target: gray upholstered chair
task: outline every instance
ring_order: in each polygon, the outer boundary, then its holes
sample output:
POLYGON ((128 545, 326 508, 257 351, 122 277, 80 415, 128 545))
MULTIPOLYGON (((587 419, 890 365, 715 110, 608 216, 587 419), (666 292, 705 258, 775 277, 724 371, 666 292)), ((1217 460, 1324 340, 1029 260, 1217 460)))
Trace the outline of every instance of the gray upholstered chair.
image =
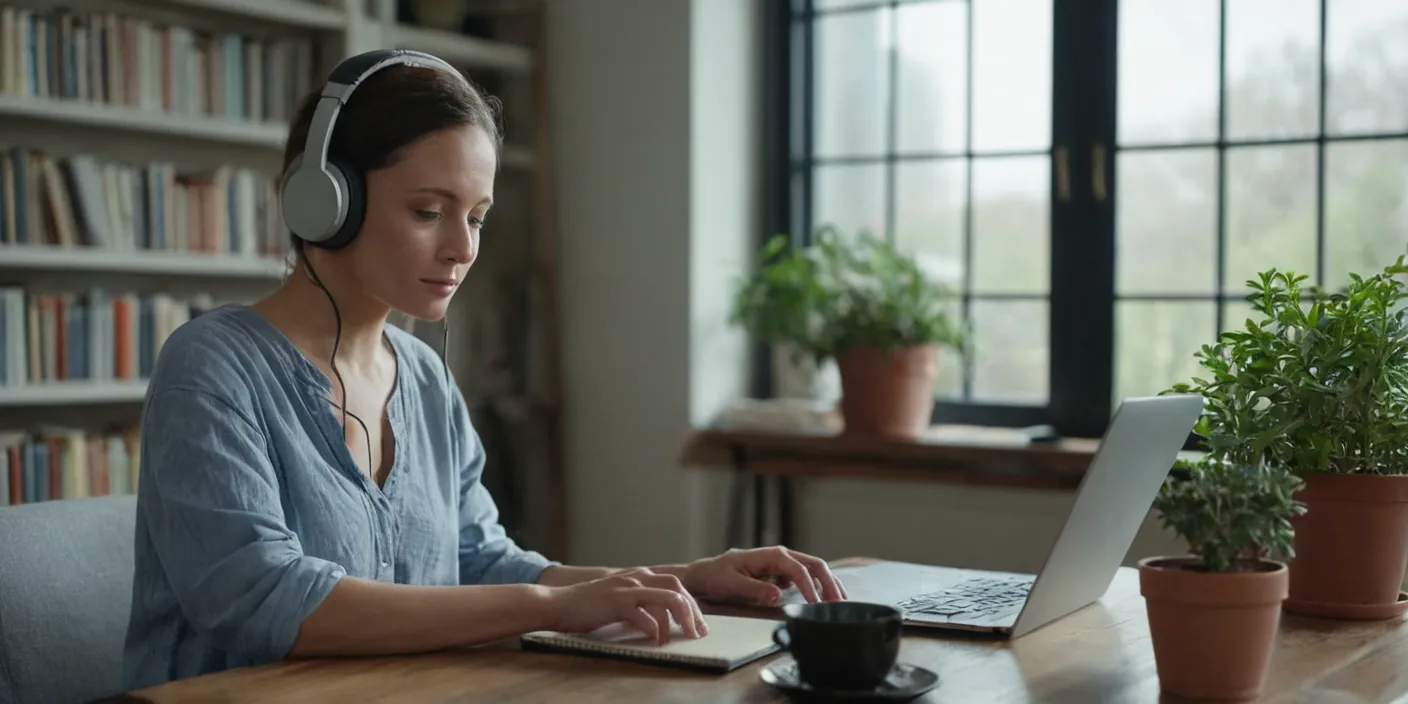
POLYGON ((71 704, 117 694, 120 687, 122 652, 131 599, 136 501, 132 495, 46 502, 0 508, 0 703, 41 704, 71 704))

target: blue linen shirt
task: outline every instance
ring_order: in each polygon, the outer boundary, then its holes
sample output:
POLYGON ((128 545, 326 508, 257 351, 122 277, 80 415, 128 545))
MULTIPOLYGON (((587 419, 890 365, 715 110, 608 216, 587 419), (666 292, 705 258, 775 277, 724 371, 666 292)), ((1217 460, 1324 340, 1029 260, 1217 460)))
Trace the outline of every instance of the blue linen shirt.
POLYGON ((354 464, 329 397, 330 382, 281 332, 249 306, 231 304, 209 311, 177 329, 162 347, 143 406, 133 596, 124 654, 124 689, 131 690, 206 673, 280 660, 289 651, 301 623, 344 576, 416 585, 533 583, 551 560, 515 545, 498 522, 498 510, 480 479, 486 458, 457 386, 445 384, 440 358, 426 343, 398 328, 387 325, 387 335, 398 358, 396 381, 387 409, 395 442, 394 463, 380 488, 354 464))

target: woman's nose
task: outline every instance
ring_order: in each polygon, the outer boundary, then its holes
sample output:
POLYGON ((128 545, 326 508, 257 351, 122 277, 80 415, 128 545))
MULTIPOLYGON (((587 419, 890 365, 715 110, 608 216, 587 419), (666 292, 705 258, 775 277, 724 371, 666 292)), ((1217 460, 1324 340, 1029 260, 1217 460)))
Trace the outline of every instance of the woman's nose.
POLYGON ((477 254, 478 236, 477 232, 473 227, 466 225, 463 230, 455 233, 450 239, 443 251, 443 255, 447 260, 457 264, 472 264, 477 254))

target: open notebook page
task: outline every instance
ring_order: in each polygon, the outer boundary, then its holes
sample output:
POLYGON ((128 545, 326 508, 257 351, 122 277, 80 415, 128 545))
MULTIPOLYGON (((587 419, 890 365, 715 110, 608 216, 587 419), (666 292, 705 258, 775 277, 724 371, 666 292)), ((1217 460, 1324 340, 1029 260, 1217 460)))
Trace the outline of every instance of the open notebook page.
POLYGON ((540 630, 522 637, 524 647, 572 652, 588 655, 603 655, 656 664, 679 665, 724 672, 778 651, 771 635, 779 622, 775 620, 718 615, 704 615, 710 632, 699 638, 689 638, 672 619, 672 637, 665 645, 656 645, 638 631, 623 623, 614 624, 585 634, 566 634, 540 630))

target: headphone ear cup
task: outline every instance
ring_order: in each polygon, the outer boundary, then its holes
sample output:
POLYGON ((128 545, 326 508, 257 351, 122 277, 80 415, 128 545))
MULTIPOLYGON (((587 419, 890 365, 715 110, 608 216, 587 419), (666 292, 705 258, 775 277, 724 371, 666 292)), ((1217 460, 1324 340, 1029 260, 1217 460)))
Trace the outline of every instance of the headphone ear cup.
POLYGON ((328 166, 343 186, 347 205, 347 211, 341 226, 335 234, 326 241, 317 245, 323 248, 333 250, 342 249, 353 241, 361 229, 365 214, 365 189, 360 173, 339 159, 329 156, 328 166))

